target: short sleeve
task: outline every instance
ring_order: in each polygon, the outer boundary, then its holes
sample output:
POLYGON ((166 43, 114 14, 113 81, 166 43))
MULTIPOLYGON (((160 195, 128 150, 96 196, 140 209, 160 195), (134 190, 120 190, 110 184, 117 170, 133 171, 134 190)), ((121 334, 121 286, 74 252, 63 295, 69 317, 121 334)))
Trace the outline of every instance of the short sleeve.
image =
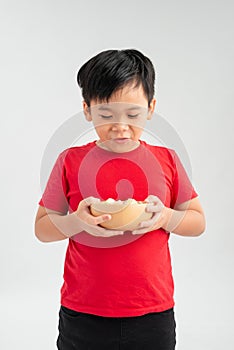
POLYGON ((171 207, 173 208, 180 204, 190 200, 198 196, 198 195, 193 186, 178 156, 175 151, 174 153, 173 151, 174 161, 174 176, 172 190, 171 207))
POLYGON ((39 205, 52 210, 58 211, 65 214, 68 212, 68 204, 66 196, 67 190, 67 183, 65 175, 65 165, 64 165, 66 153, 62 152, 58 157, 55 163, 51 172, 41 199, 39 202, 39 205))

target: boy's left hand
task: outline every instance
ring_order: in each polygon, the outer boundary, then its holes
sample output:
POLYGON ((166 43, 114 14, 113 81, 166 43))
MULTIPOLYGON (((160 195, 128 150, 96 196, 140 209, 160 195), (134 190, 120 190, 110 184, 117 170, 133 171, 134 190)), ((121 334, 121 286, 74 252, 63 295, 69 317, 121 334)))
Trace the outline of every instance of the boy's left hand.
POLYGON ((149 203, 146 205, 146 211, 148 212, 152 212, 153 214, 152 218, 150 220, 142 222, 139 224, 138 228, 132 231, 132 234, 143 234, 151 231, 156 230, 164 226, 166 226, 168 219, 169 212, 167 207, 165 207, 161 200, 156 196, 152 195, 149 195, 145 200, 145 202, 149 203))

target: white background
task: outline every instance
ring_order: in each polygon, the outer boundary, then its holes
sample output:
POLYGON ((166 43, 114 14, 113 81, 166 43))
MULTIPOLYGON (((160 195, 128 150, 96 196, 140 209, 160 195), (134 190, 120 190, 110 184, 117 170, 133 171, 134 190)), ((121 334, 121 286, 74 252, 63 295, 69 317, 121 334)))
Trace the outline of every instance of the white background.
POLYGON ((177 350, 217 350, 234 347, 233 330, 233 261, 233 162, 233 75, 234 47, 233 2, 228 0, 188 1, 97 1, 51 1, 8 0, 0 2, 1 63, 0 67, 1 101, 1 256, 0 267, 1 279, 0 298, 1 306, 0 345, 3 350, 23 349, 30 350, 55 349, 59 304, 59 291, 62 281, 63 264, 66 242, 43 244, 35 239, 33 227, 37 204, 41 196, 40 181, 40 167, 45 148, 57 128, 73 115, 81 111, 81 95, 76 82, 76 74, 79 67, 92 56, 105 49, 137 48, 151 58, 157 70, 156 95, 158 113, 165 117, 181 137, 189 155, 193 170, 193 182, 198 192, 207 217, 207 228, 205 234, 197 238, 183 238, 172 234, 170 244, 172 253, 176 292, 177 350))

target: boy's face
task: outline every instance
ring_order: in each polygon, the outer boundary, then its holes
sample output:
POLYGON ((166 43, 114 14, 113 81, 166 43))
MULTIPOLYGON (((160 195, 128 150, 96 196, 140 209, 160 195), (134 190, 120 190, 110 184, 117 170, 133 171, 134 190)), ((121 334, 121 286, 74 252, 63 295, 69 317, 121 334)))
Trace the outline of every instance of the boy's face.
POLYGON ((139 139, 144 129, 145 124, 147 120, 151 119, 155 106, 156 100, 153 98, 148 108, 148 101, 141 85, 137 88, 133 88, 133 85, 128 84, 121 89, 115 92, 110 98, 108 103, 99 101, 91 101, 90 108, 87 106, 86 102, 83 102, 83 108, 87 120, 93 122, 96 132, 99 137, 97 144, 100 147, 113 152, 119 153, 131 151, 139 146, 139 139))

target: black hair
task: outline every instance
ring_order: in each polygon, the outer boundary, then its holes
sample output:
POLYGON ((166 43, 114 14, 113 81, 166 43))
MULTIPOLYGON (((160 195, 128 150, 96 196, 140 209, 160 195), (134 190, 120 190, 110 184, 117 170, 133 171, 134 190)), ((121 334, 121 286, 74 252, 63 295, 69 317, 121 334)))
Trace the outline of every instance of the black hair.
POLYGON ((138 87, 141 83, 149 105, 154 95, 155 72, 154 67, 150 59, 142 54, 140 51, 133 49, 126 49, 122 50, 107 50, 100 53, 88 60, 79 70, 77 76, 77 81, 82 91, 82 96, 89 107, 91 99, 109 102, 108 101, 112 94, 119 89, 130 83, 135 83, 134 87, 138 87))

